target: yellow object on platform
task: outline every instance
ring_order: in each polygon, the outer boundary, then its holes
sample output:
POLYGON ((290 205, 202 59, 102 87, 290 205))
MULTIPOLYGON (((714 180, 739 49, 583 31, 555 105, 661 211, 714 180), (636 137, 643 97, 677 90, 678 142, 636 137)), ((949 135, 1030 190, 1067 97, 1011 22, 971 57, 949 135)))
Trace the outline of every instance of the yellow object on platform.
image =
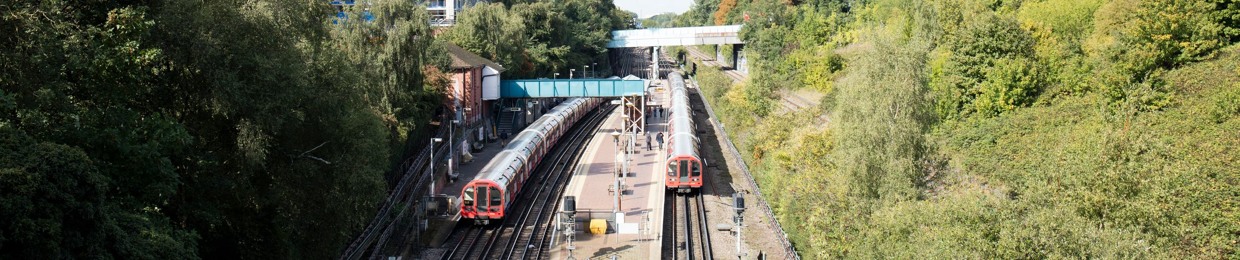
POLYGON ((605 219, 591 219, 589 229, 592 234, 599 235, 605 234, 607 229, 607 223, 605 219))

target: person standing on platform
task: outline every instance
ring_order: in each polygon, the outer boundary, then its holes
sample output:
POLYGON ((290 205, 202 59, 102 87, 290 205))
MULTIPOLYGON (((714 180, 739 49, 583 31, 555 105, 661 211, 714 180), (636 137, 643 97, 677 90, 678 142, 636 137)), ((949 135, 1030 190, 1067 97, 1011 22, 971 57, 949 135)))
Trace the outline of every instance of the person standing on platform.
POLYGON ((648 134, 645 135, 646 139, 646 143, 647 151, 650 151, 651 149, 651 136, 648 134))
POLYGON ((659 145, 659 149, 663 149, 663 144, 664 140, 663 136, 664 136, 662 132, 659 132, 656 137, 656 140, 659 145))

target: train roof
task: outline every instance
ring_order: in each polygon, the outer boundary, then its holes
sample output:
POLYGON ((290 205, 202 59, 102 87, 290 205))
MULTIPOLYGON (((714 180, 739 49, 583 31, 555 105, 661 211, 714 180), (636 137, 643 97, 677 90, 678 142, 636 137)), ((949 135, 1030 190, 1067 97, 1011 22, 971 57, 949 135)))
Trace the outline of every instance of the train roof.
POLYGON ((503 187, 507 185, 507 182, 511 180, 520 164, 527 160, 521 154, 511 151, 504 150, 499 153, 486 165, 481 170, 474 180, 486 180, 494 182, 503 187))

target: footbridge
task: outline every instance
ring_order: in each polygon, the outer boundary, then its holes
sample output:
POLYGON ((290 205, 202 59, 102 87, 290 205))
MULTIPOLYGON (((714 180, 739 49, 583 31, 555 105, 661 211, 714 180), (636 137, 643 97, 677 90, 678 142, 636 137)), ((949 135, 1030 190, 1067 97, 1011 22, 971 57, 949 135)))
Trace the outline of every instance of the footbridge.
MULTIPOLYGON (((744 44, 738 35, 743 25, 727 25, 725 26, 710 26, 690 27, 658 28, 623 30, 617 30, 611 32, 613 38, 607 44, 607 48, 632 48, 653 47, 653 71, 659 71, 657 59, 660 47, 670 46, 714 45, 733 44, 731 67, 743 72, 747 71, 742 50, 744 44)), ((716 60, 723 60, 723 55, 717 51, 716 60)))
MULTIPOLYGON (((641 79, 523 79, 521 80, 502 80, 499 85, 499 97, 512 100, 534 100, 548 98, 593 97, 610 98, 619 98, 616 104, 624 104, 627 115, 635 115, 626 119, 626 129, 632 128, 639 132, 645 132, 645 112, 650 109, 661 105, 647 100, 650 94, 647 89, 650 81, 641 79)), ((537 100, 526 104, 538 104, 537 100)), ((512 110, 516 112, 521 110, 512 110)))
POLYGON ((611 31, 613 39, 607 44, 607 48, 622 48, 672 46, 709 45, 730 44, 743 44, 739 37, 740 25, 721 26, 681 27, 669 28, 658 28, 611 31))
POLYGON ((639 79, 634 80, 618 79, 524 79, 522 80, 502 80, 499 87, 501 98, 555 98, 578 97, 621 97, 639 95, 644 95, 647 81, 639 79))

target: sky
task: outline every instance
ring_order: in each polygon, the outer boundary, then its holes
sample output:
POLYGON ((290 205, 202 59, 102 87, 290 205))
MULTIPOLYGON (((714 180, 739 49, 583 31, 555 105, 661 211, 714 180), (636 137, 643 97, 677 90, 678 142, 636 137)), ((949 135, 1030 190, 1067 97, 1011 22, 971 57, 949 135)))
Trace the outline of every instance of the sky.
POLYGON ((669 12, 680 14, 688 10, 692 4, 694 0, 614 0, 614 4, 619 8, 637 13, 638 17, 644 19, 659 14, 669 12))

